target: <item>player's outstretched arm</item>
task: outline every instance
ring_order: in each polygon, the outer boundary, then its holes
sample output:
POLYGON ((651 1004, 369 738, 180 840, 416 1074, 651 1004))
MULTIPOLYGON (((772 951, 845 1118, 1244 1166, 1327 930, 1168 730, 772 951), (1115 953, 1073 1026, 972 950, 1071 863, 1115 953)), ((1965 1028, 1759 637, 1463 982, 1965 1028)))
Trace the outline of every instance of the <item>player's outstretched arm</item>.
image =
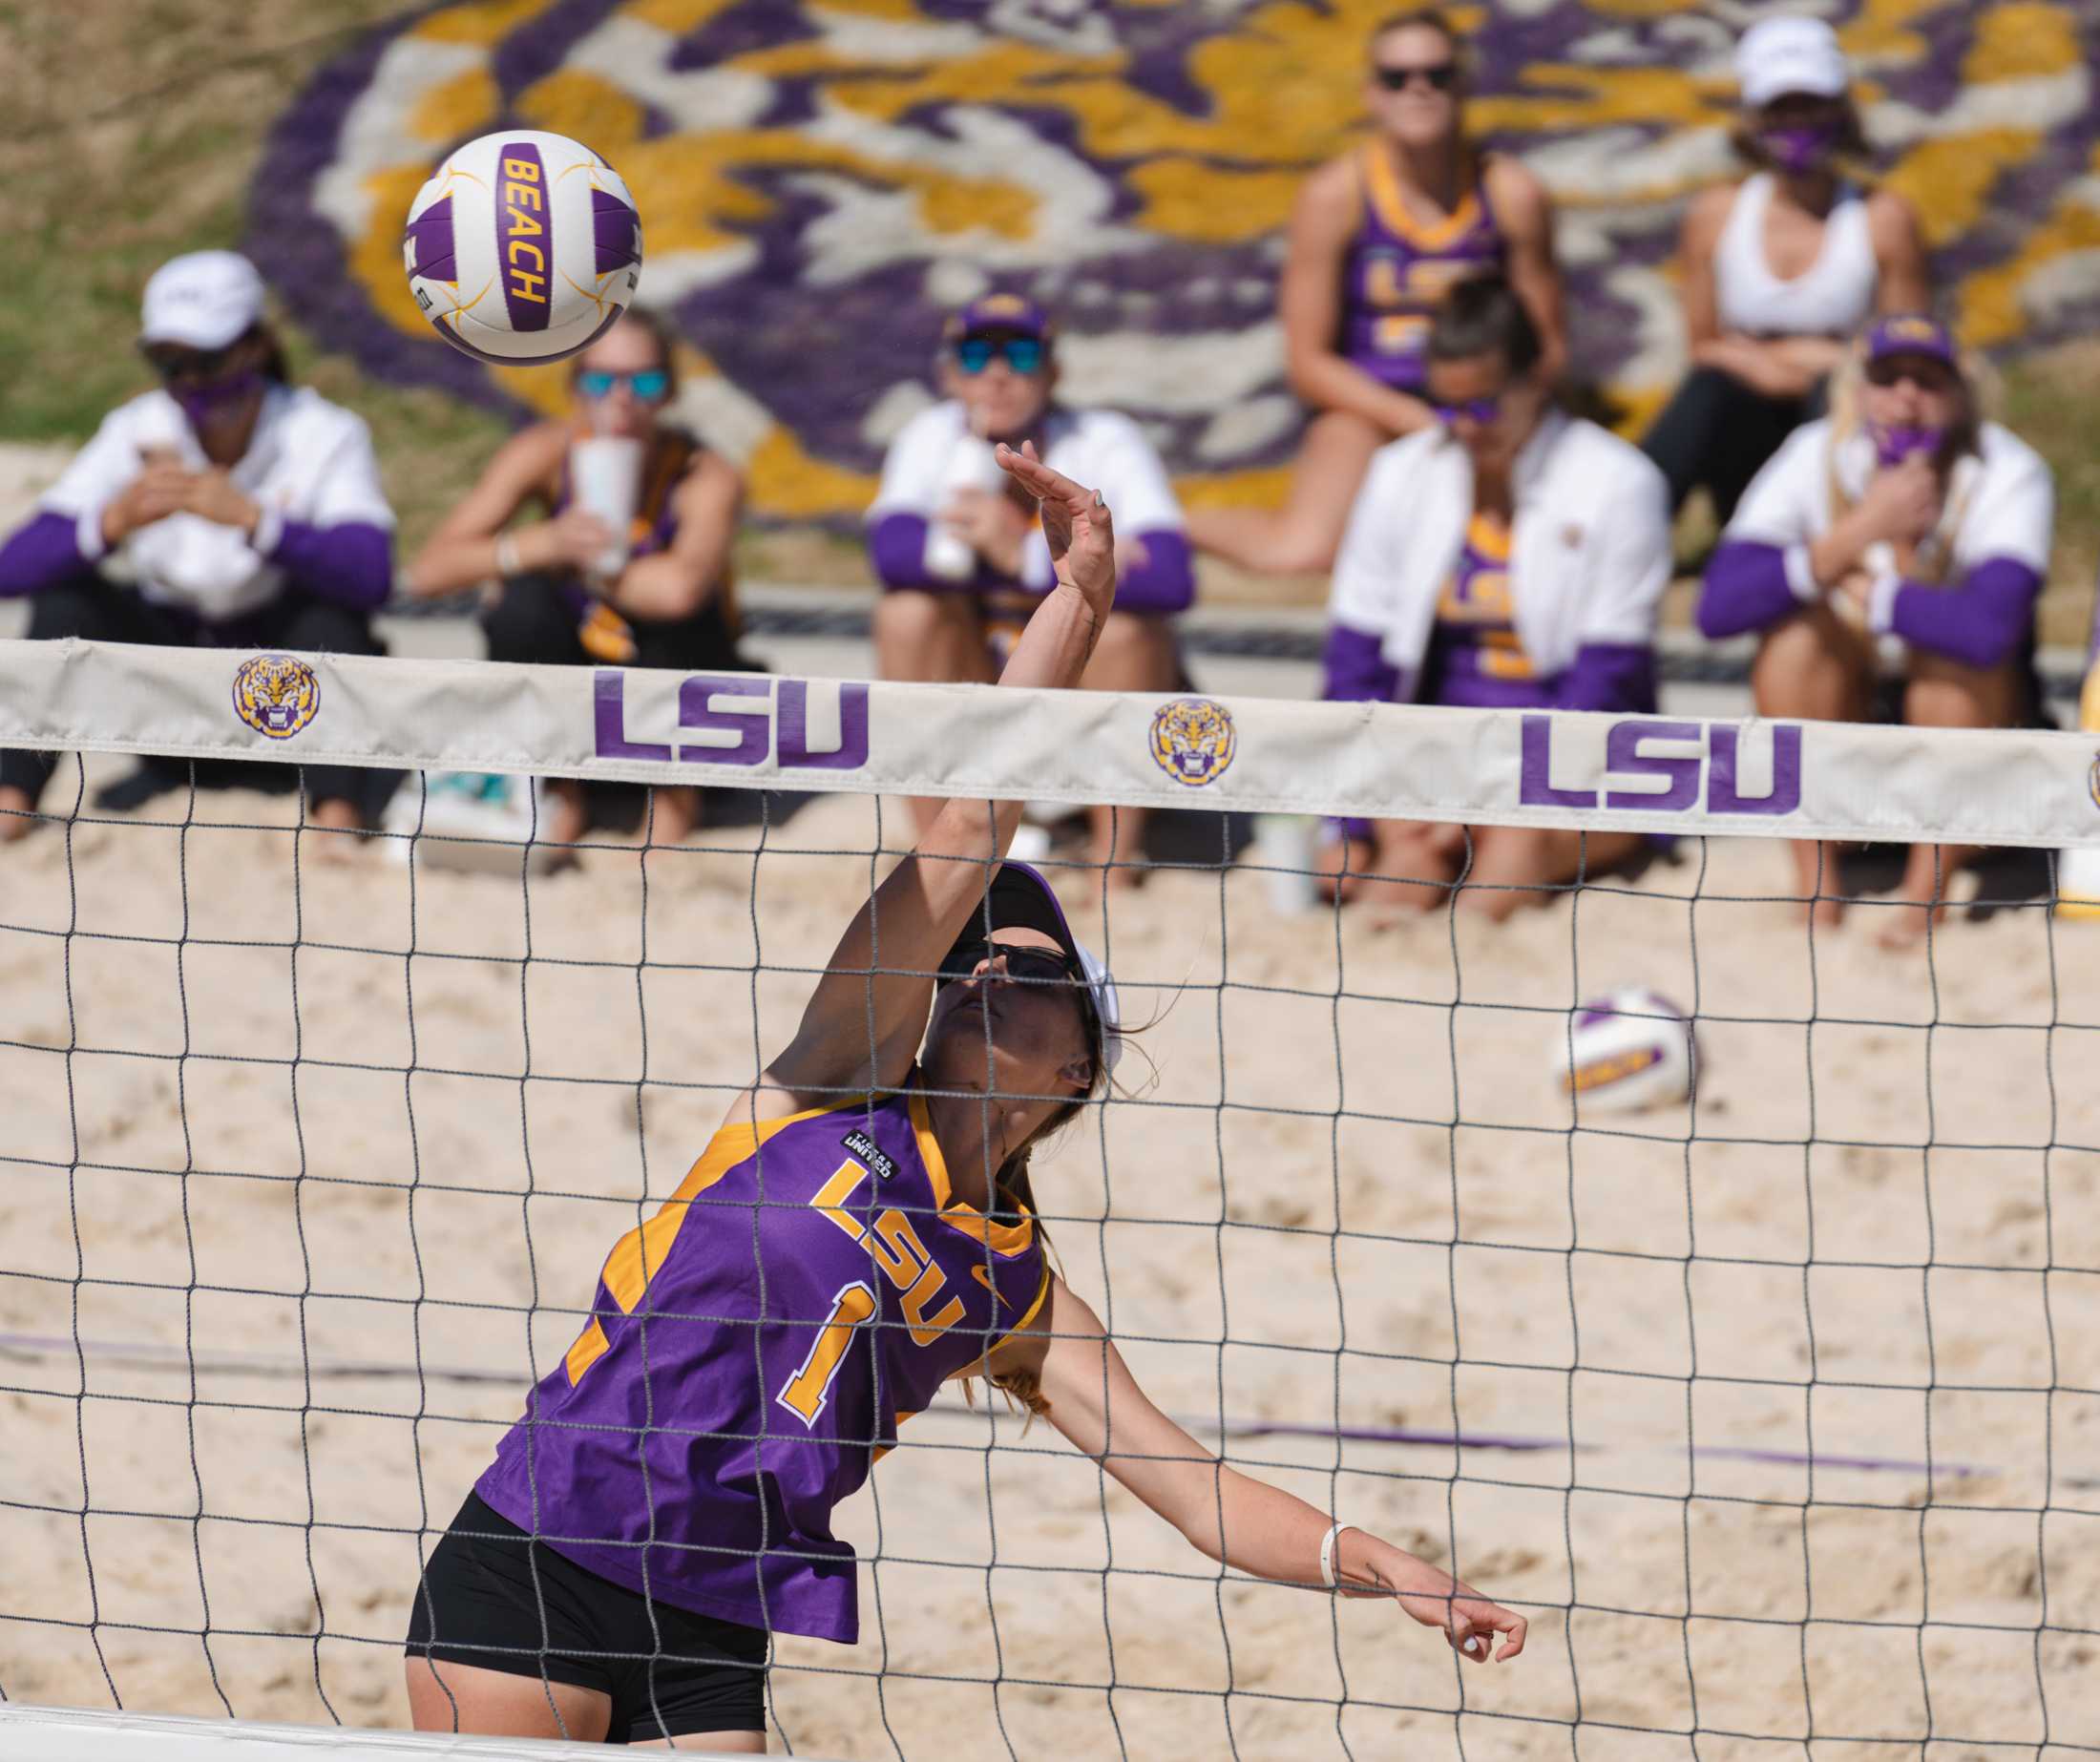
MULTIPOLYGON (((1228 1467, 1153 1405, 1137 1384, 1093 1310, 1055 1277, 1049 1296, 1027 1332, 1011 1338, 993 1354, 989 1368, 1001 1375, 1019 1370, 1038 1375, 1051 1423, 1209 1558, 1251 1575, 1286 1583, 1322 1584, 1322 1546, 1331 1525, 1327 1515, 1295 1497, 1228 1467)), ((1393 1597, 1413 1620, 1442 1631, 1450 1644, 1471 1662, 1507 1662, 1524 1649, 1525 1618, 1499 1606, 1458 1579, 1366 1531, 1350 1526, 1336 1536, 1330 1562, 1342 1595, 1393 1597)))
MULTIPOLYGON (((762 1104, 827 1105, 859 1090, 893 1088, 908 1073, 924 1030, 936 967, 965 927, 1018 825, 1021 804, 957 800, 950 801, 913 853, 891 873, 848 926, 816 986, 793 1042, 767 1069, 762 1104)), ((1038 503, 1057 581, 1037 606, 1001 675, 1000 685, 1059 688, 1078 685, 1114 600, 1116 580, 1113 524, 1102 494, 1043 465, 1029 443, 1018 452, 1001 445, 998 461, 1038 503)))

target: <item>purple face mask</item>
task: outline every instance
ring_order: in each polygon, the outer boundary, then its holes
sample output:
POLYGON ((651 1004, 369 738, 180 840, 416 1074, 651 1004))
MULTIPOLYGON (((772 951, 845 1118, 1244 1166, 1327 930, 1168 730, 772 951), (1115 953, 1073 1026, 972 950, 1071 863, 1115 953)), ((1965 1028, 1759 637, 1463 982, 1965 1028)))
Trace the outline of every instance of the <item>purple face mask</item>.
POLYGON ((1917 453, 1936 453, 1944 438, 1945 430, 1937 427, 1903 424, 1887 425, 1870 424, 1869 430, 1874 441, 1879 464, 1883 468, 1894 467, 1917 453))
POLYGON ((1838 131, 1834 124, 1769 127, 1759 131, 1758 140, 1779 170, 1796 174, 1815 170, 1830 157, 1837 144, 1838 131))
POLYGON ((244 400, 261 387, 262 378, 260 370, 249 368, 205 384, 171 387, 170 391, 194 430, 200 433, 210 420, 224 409, 244 400))

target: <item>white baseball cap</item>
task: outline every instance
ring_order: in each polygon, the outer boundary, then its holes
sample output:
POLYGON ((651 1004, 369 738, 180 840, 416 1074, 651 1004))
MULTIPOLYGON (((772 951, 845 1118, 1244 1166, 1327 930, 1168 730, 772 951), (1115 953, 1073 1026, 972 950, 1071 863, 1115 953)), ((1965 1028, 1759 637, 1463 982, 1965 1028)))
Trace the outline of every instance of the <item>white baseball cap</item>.
POLYGON ((1844 94, 1851 84, 1851 67, 1831 27, 1821 19, 1799 15, 1782 15, 1760 20, 1740 37, 1735 55, 1735 69, 1743 102, 1755 109, 1790 93, 1835 98, 1844 94))
POLYGON ((141 340, 145 344, 170 343, 206 350, 222 348, 242 335, 262 317, 264 286, 255 266, 244 257, 232 251, 209 250, 181 255, 165 262, 149 280, 143 296, 141 340))

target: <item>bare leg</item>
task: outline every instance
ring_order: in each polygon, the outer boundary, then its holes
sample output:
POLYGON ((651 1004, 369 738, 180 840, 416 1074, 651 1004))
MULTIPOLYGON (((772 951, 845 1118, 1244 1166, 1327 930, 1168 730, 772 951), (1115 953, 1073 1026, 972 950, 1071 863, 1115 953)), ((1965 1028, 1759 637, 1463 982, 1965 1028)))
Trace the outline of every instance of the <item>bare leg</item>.
MULTIPOLYGON (((2021 684, 2012 662, 1985 671, 1920 651, 1913 651, 1904 702, 1904 722, 1919 726, 1979 728, 2009 726, 2016 718, 2021 684)), ((1958 870, 1976 854, 1971 847, 1922 844, 1912 846, 1897 898, 1919 905, 1921 911, 1900 910, 1887 913, 1877 939, 1884 948, 1900 949, 1919 943, 1945 916, 1947 889, 1958 870)))
POLYGON ((1502 921, 1522 906, 1550 904, 1557 891, 1579 879, 1589 880, 1630 860, 1642 847, 1643 834, 1620 831, 1582 832, 1571 829, 1484 827, 1475 829, 1475 859, 1460 894, 1461 906, 1493 921, 1502 921))
POLYGON ((1360 895, 1367 874, 1376 868, 1376 846, 1375 840, 1335 836, 1321 842, 1314 858, 1315 872, 1319 875, 1318 896, 1324 900, 1347 903, 1360 895))
POLYGON ((0 787, 0 844, 14 842, 28 835, 38 823, 29 816, 34 812, 34 804, 26 791, 11 786, 0 787))
POLYGON ((546 791, 551 801, 551 809, 543 835, 543 842, 563 846, 572 846, 581 841, 588 830, 588 807, 585 787, 581 782, 571 779, 549 779, 546 785, 546 791))
POLYGON ((1282 509, 1215 509, 1191 511, 1186 525, 1191 545, 1249 570, 1268 574, 1316 574, 1331 568, 1353 501, 1375 451, 1393 437, 1362 416, 1332 410, 1315 416, 1306 431, 1282 509))
MULTIPOLYGON (((1872 678, 1873 653, 1866 637, 1841 622, 1825 605, 1816 605, 1775 626, 1765 639, 1751 671, 1754 700, 1760 715, 1797 720, 1858 721, 1867 713, 1872 678)), ((1792 847, 1806 916, 1817 926, 1834 926, 1842 919, 1843 900, 1838 895, 1838 846, 1796 840, 1792 847)))
POLYGON ((365 830, 363 817, 354 804, 341 798, 331 798, 312 804, 307 825, 323 834, 310 848, 320 860, 331 863, 342 863, 353 858, 364 841, 348 835, 365 830))
POLYGON ((1408 916, 1446 906, 1453 885, 1466 867, 1466 829, 1458 825, 1388 821, 1376 824, 1376 846, 1369 873, 1358 888, 1359 896, 1375 908, 1372 918, 1375 927, 1387 928, 1408 916))
POLYGON ((644 821, 645 841, 651 846, 670 846, 682 843, 699 824, 701 816, 701 793, 696 787, 667 786, 654 788, 644 821))
POLYGON ((766 1747, 766 1734, 745 1731, 730 1731, 718 1732, 684 1734, 671 1739, 638 1740, 628 1747, 679 1751, 682 1750, 704 1751, 724 1753, 764 1753, 766 1747))
MULTIPOLYGON (((1171 693, 1177 682, 1176 654, 1171 624, 1164 618, 1126 612, 1111 612, 1080 684, 1086 690, 1171 693)), ((1142 866, 1146 809, 1127 806, 1120 808, 1099 807, 1090 809, 1090 862, 1101 868, 1105 889, 1115 890, 1141 884, 1145 872, 1142 866)))
MULTIPOLYGON (((992 682, 995 678, 976 596, 968 592, 940 593, 914 590, 891 590, 879 597, 872 621, 878 674, 884 681, 992 682)), ((938 798, 911 798, 910 807, 919 833, 925 835, 944 803, 938 798)))
POLYGON ((411 1656, 405 1661, 410 1711, 414 1730, 482 1735, 568 1739, 585 1743, 602 1743, 610 1727, 611 1698, 599 1690, 521 1675, 411 1656))

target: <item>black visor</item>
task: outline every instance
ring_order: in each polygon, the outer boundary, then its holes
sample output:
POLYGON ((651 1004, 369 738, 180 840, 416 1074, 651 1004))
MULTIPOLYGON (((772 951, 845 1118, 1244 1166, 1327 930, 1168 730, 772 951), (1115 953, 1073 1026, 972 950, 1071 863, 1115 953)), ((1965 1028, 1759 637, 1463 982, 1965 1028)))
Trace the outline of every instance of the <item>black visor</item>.
POLYGON ((1060 905, 1044 880, 1025 865, 1007 863, 1000 868, 942 964, 943 972, 949 971, 956 955, 964 947, 987 940, 993 932, 1010 928, 1029 928, 1051 937, 1077 972, 1081 964, 1077 945, 1060 905))

